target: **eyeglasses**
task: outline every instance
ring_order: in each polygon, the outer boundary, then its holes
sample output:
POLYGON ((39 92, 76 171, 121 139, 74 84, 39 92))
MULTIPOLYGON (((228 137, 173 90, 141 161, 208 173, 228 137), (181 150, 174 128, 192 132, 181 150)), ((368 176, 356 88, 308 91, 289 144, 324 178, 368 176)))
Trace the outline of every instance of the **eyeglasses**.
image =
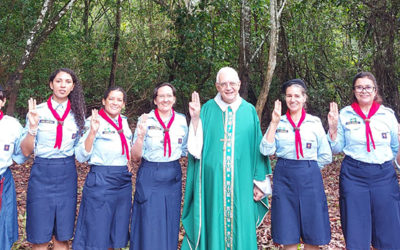
POLYGON ((237 87, 239 84, 239 82, 221 82, 219 83, 218 83, 221 87, 225 88, 229 87, 227 86, 229 85, 233 88, 237 87))
POLYGON ((375 87, 371 86, 365 86, 367 87, 361 86, 355 86, 354 89, 356 92, 360 93, 364 90, 368 93, 372 93, 375 89, 375 87))
POLYGON ((173 95, 157 95, 158 98, 163 99, 170 99, 174 97, 173 95))

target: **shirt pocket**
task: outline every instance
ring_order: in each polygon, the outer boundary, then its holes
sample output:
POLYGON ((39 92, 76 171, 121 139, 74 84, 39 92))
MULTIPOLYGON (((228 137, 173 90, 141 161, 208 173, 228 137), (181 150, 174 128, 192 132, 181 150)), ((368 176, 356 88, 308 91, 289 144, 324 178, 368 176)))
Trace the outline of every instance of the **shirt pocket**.
POLYGON ((314 152, 318 151, 317 150, 318 145, 317 144, 317 139, 315 134, 311 132, 307 132, 309 133, 303 133, 305 134, 301 135, 302 145, 303 150, 305 150, 311 153, 314 152))
POLYGON ((36 139, 38 144, 45 145, 53 145, 55 144, 57 129, 57 125, 56 121, 52 120, 50 120, 40 119, 39 122, 37 135, 36 139))
POLYGON ((375 143, 375 145, 389 145, 391 141, 391 139, 390 128, 383 122, 374 120, 370 125, 372 133, 373 138, 375 143))
POLYGON ((347 143, 349 144, 365 144, 366 137, 365 134, 365 124, 360 122, 361 123, 352 123, 346 124, 344 125, 345 137, 345 138, 352 143, 347 143))
POLYGON ((156 128, 149 128, 147 132, 146 145, 147 148, 162 148, 163 146, 164 138, 164 134, 163 130, 156 128))

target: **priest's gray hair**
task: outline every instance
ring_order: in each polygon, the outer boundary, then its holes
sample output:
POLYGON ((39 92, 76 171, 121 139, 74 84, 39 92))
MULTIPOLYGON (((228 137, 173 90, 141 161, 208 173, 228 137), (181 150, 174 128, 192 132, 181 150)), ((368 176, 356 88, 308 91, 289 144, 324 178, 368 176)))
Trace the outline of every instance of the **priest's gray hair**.
POLYGON ((236 82, 240 82, 240 80, 237 72, 234 68, 230 67, 224 67, 220 69, 217 74, 216 79, 216 83, 220 83, 219 80, 220 75, 223 74, 229 74, 234 77, 236 82))

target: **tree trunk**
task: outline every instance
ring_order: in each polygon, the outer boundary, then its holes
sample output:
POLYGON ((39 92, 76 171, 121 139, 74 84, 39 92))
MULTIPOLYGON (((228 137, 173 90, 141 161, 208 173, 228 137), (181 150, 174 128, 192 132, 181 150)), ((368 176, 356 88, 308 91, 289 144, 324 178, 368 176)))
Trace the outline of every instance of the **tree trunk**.
POLYGON ((17 69, 8 79, 6 84, 8 90, 10 94, 6 113, 9 115, 14 115, 18 91, 20 86, 20 83, 23 78, 24 71, 30 63, 39 49, 41 44, 42 44, 56 27, 62 17, 71 9, 73 5, 76 0, 71 0, 50 20, 49 20, 44 28, 42 28, 44 19, 45 19, 49 7, 53 5, 54 0, 45 0, 38 18, 35 25, 29 33, 30 35, 27 40, 25 48, 24 53, 20 61, 17 69), (42 31, 39 33, 40 29, 42 31))
POLYGON ((250 64, 250 51, 251 19, 251 9, 247 0, 242 0, 241 10, 240 29, 240 43, 239 50, 240 48, 239 57, 239 78, 241 79, 241 83, 240 94, 244 99, 248 100, 248 93, 250 78, 250 74, 249 70, 250 64))
POLYGON ((114 42, 112 60, 110 76, 109 83, 109 87, 115 86, 115 76, 117 65, 117 58, 119 45, 120 37, 120 31, 121 11, 121 0, 117 0, 116 5, 116 13, 115 32, 115 38, 114 42))
POLYGON ((267 70, 265 76, 264 82, 257 101, 256 106, 256 110, 260 120, 261 120, 265 104, 268 96, 270 85, 272 81, 273 76, 276 65, 276 61, 278 45, 279 37, 279 26, 280 28, 279 19, 282 11, 286 2, 286 0, 282 3, 281 9, 277 12, 277 0, 270 0, 270 17, 271 21, 270 38, 270 42, 268 63, 267 70))
POLYGON ((372 29, 373 40, 375 48, 373 56, 373 64, 372 68, 380 88, 384 103, 391 107, 396 113, 399 118, 400 112, 400 104, 398 86, 398 79, 396 76, 396 68, 395 70, 396 60, 394 46, 396 32, 398 28, 396 17, 399 13, 400 5, 397 0, 389 1, 371 0, 366 4, 371 8, 371 12, 368 21, 372 29))

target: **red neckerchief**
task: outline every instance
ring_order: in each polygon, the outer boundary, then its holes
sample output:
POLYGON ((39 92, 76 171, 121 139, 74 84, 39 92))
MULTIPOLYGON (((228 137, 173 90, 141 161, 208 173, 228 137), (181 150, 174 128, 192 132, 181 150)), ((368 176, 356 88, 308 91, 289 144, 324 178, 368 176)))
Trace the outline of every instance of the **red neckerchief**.
POLYGON ((287 111, 286 115, 288 120, 293 127, 295 132, 295 142, 297 159, 299 159, 299 150, 301 155, 304 159, 303 153, 301 140, 300 131, 300 127, 305 118, 306 114, 306 113, 303 107, 302 112, 302 114, 297 126, 296 126, 291 117, 289 109, 287 111))
POLYGON ((122 151, 122 156, 126 150, 126 155, 128 162, 129 160, 129 149, 127 141, 123 132, 122 120, 121 115, 118 115, 118 122, 119 126, 116 125, 105 112, 104 109, 100 109, 100 110, 98 113, 99 115, 116 129, 120 137, 121 141, 122 151))
POLYGON ((169 134, 169 130, 174 120, 175 114, 173 108, 171 108, 172 116, 167 126, 166 126, 160 117, 158 111, 158 109, 155 109, 155 115, 157 119, 161 125, 164 129, 164 156, 166 156, 166 145, 168 144, 169 158, 171 155, 171 142, 169 134))
POLYGON ((60 149, 62 142, 62 135, 63 131, 62 130, 64 121, 69 113, 71 108, 69 99, 67 99, 67 107, 62 117, 60 119, 60 117, 57 112, 56 112, 52 106, 51 100, 52 96, 51 95, 47 101, 48 108, 49 108, 51 112, 58 122, 57 129, 56 138, 56 142, 54 148, 56 148, 60 149))
POLYGON ((353 102, 351 105, 351 106, 355 112, 357 114, 364 120, 366 127, 366 137, 367 151, 370 152, 370 147, 369 138, 370 136, 371 140, 374 149, 375 149, 375 145, 372 134, 370 126, 370 120, 372 116, 376 113, 380 106, 380 104, 374 101, 371 107, 367 117, 365 115, 362 111, 358 103, 357 102, 353 102))
POLYGON ((0 120, 2 120, 2 119, 4 115, 3 116, 3 112, 4 111, 0 110, 0 120))
POLYGON ((0 210, 1 212, 2 202, 3 187, 4 184, 5 178, 6 177, 3 177, 0 181, 0 210))

